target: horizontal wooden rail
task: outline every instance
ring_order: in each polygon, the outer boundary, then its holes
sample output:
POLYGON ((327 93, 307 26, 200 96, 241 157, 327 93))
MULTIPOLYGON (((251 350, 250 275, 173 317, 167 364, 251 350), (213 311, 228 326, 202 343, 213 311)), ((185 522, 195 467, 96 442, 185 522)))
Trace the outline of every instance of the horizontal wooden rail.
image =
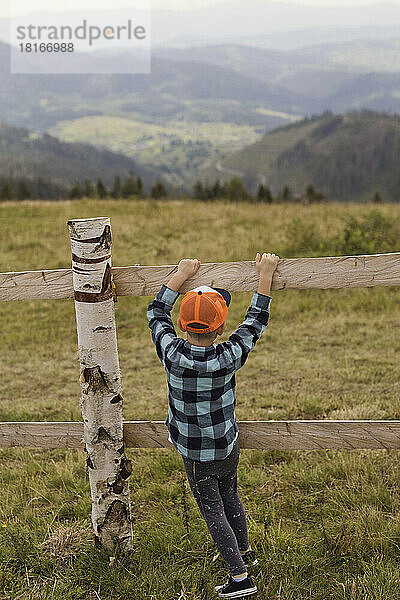
MULTIPOLYGON (((334 257, 281 259, 273 281, 272 290, 293 289, 318 289, 383 286, 400 286, 400 253, 334 257)), ((74 297, 71 269, 0 273, 0 301, 35 299, 53 299, 70 298, 74 297)), ((212 285, 225 288, 232 292, 254 291, 257 287, 257 273, 251 260, 240 262, 212 263, 203 264, 197 274, 182 288, 183 292, 199 285, 212 285)), ((156 294, 161 287, 177 269, 177 265, 159 266, 135 266, 113 267, 112 272, 118 296, 148 296, 156 294)))
MULTIPOLYGON (((347 421, 309 420, 305 421, 244 421, 238 423, 240 431, 240 444, 243 449, 290 450, 335 449, 400 449, 400 421, 347 421)), ((0 447, 72 448, 83 448, 83 422, 2 422, 0 426, 0 447)), ((124 439, 126 447, 139 448, 173 448, 168 439, 168 431, 163 421, 124 421, 124 439)))

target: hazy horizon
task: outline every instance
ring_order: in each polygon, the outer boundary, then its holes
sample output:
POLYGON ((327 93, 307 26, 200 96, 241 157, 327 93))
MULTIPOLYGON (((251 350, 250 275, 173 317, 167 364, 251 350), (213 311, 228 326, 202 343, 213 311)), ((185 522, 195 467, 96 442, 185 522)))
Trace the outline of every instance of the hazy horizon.
MULTIPOLYGON (((153 47, 175 46, 182 47, 228 43, 284 49, 340 40, 349 41, 361 36, 366 39, 388 35, 397 37, 397 30, 393 32, 393 27, 400 27, 400 0, 349 0, 298 0, 191 0, 115 0, 111 6, 110 0, 96 0, 95 7, 92 0, 55 0, 49 7, 48 0, 12 0, 13 14, 17 19, 40 20, 48 24, 61 19, 95 19, 131 18, 134 22, 151 17, 149 6, 153 5, 153 14, 151 22, 151 42, 153 47), (283 33, 287 34, 285 40, 279 38, 283 33), (143 12, 138 9, 139 5, 147 10, 143 12), (378 28, 388 28, 386 32, 378 28), (337 33, 328 33, 328 29, 337 33)), ((0 11, 0 39, 7 42, 10 38, 9 14, 2 4, 0 11)), ((109 46, 108 41, 103 47, 109 46)), ((100 42, 95 45, 100 48, 100 42)))
MULTIPOLYGON (((48 0, 35 0, 33 8, 32 4, 32 0, 13 0, 12 5, 14 14, 28 14, 40 11, 53 12, 65 12, 77 10, 93 10, 93 0, 53 0, 50 11, 48 0)), ((292 5, 300 7, 330 8, 335 7, 348 8, 368 6, 400 6, 400 0, 305 0, 269 0, 269 4, 281 4, 292 5)), ((150 0, 153 9, 164 9, 188 11, 198 8, 204 8, 232 2, 232 0, 188 0, 150 0)), ((134 2, 126 0, 114 0, 111 4, 110 0, 97 0, 95 10, 100 10, 128 8, 134 8, 150 4, 145 0, 138 0, 134 2)), ((10 0, 6 1, 0 8, 0 17, 4 18, 10 16, 10 0)), ((246 7, 246 1, 242 0, 243 6, 246 7)), ((241 0, 233 0, 239 4, 241 0)), ((267 4, 261 0, 260 3, 267 4)))

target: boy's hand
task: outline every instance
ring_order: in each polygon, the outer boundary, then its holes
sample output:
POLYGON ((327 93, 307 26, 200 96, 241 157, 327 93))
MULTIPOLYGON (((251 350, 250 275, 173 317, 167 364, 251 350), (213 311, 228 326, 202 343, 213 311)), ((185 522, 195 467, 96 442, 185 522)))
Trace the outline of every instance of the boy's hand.
POLYGON ((178 273, 185 277, 185 280, 196 274, 200 267, 200 261, 197 259, 183 259, 179 262, 178 269, 178 273))
POLYGON ((197 259, 182 259, 179 263, 177 272, 173 275, 166 286, 173 290, 178 292, 181 287, 185 282, 188 279, 197 273, 200 267, 200 261, 197 259))
POLYGON ((255 259, 255 261, 257 270, 260 276, 258 289, 258 293, 265 295, 269 295, 270 294, 273 275, 277 267, 279 260, 279 256, 269 253, 263 253, 262 256, 258 252, 255 259))
POLYGON ((262 256, 258 252, 255 259, 256 263, 256 267, 257 271, 261 274, 268 275, 272 275, 275 271, 279 261, 279 257, 274 254, 268 253, 263 253, 262 256))

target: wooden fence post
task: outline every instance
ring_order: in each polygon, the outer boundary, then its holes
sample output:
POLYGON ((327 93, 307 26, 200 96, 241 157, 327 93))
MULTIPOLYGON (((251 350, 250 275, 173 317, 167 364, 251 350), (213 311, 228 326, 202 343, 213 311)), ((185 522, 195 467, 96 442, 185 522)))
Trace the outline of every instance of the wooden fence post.
POLYGON ((111 253, 112 241, 110 219, 106 217, 70 220, 68 225, 71 242, 73 279, 80 365, 81 405, 84 427, 84 438, 87 454, 86 460, 90 483, 92 504, 92 520, 96 544, 101 546, 110 554, 115 554, 117 547, 127 550, 133 550, 133 533, 128 482, 132 467, 125 454, 123 431, 121 385, 116 332, 115 315, 111 273, 111 253))

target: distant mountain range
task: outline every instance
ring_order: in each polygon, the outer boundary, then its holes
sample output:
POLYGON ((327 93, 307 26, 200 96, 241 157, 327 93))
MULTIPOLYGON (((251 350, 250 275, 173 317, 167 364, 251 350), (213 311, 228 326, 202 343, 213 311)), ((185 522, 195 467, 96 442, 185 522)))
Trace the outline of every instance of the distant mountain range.
MULTIPOLYGON (((400 43, 397 37, 379 37, 383 31, 395 32, 396 22, 400 23, 400 7, 381 5, 366 9, 342 8, 332 21, 327 39, 331 40, 337 26, 343 34, 354 16, 352 34, 335 42, 321 43, 324 29, 320 23, 335 11, 323 9, 312 12, 310 7, 291 6, 287 35, 298 36, 305 19, 299 14, 318 15, 301 34, 313 45, 292 49, 279 50, 234 43, 217 44, 175 48, 164 46, 154 48, 151 75, 10 75, 9 46, 0 42, 0 113, 2 121, 43 134, 47 131, 65 141, 95 144, 100 151, 108 149, 134 160, 136 170, 144 173, 147 180, 161 177, 171 185, 190 188, 196 180, 221 172, 228 155, 276 128, 328 110, 338 114, 365 109, 400 114, 400 43), (352 39, 358 31, 378 36, 352 39), (376 27, 372 28, 372 18, 376 18, 376 27)), ((277 34, 270 31, 271 16, 275 15, 282 28, 290 5, 250 0, 243 24, 242 40, 246 41, 245 32, 257 18, 265 20, 255 24, 254 38, 246 40, 249 44, 277 34)), ((243 2, 233 2, 202 11, 181 11, 181 26, 198 14, 200 22, 190 25, 196 28, 206 17, 211 21, 202 42, 212 39, 218 23, 226 15, 226 32, 236 35, 231 26, 243 9, 243 2)), ((120 50, 110 58, 102 51, 101 60, 128 64, 131 59, 130 51, 120 50)), ((169 30, 168 19, 177 19, 177 12, 167 11, 165 28, 169 30)))
MULTIPOLYGON (((274 36, 290 33, 298 34, 302 30, 308 30, 308 39, 323 35, 324 30, 353 30, 355 37, 361 37, 355 32, 364 29, 376 30, 381 27, 392 27, 400 24, 400 5, 387 2, 377 2, 371 5, 357 6, 352 4, 350 0, 348 6, 313 6, 306 3, 299 4, 279 2, 268 0, 235 0, 190 10, 154 10, 152 20, 152 33, 153 45, 174 46, 214 45, 218 43, 239 43, 247 45, 261 45, 269 37, 271 42, 274 36)), ((303 35, 299 45, 307 45, 307 39, 303 35)), ((368 37, 374 37, 372 31, 368 37)))
POLYGON ((361 107, 379 110, 400 111, 400 40, 395 38, 384 40, 360 40, 349 42, 323 44, 289 51, 281 51, 234 45, 223 45, 185 49, 165 49, 155 52, 156 57, 160 56, 178 62, 195 62, 199 64, 212 64, 276 86, 277 90, 289 92, 293 102, 300 97, 300 108, 306 105, 306 112, 319 112, 327 109, 339 112, 361 107))
MULTIPOLYGON (((297 50, 306 47, 310 48, 314 46, 318 46, 327 44, 350 43, 361 40, 375 40, 384 41, 398 38, 398 33, 399 25, 394 22, 394 24, 381 25, 373 24, 362 26, 357 26, 357 20, 350 25, 342 26, 332 26, 327 23, 319 27, 310 27, 309 22, 301 28, 287 31, 283 30, 275 33, 267 33, 255 36, 250 39, 246 36, 240 37, 235 37, 224 41, 225 44, 232 44, 247 45, 253 47, 287 51, 288 50, 297 50)), ((211 45, 214 40, 209 40, 207 44, 197 44, 200 45, 211 45)), ((216 41, 221 44, 221 39, 216 41)))
MULTIPOLYGON (((0 76, 3 84, 0 91, 0 110, 5 121, 43 131, 60 121, 69 120, 83 116, 104 114, 133 117, 147 122, 163 124, 173 119, 205 122, 222 121, 259 126, 266 128, 282 123, 281 119, 273 119, 258 112, 259 107, 274 110, 300 114, 319 107, 312 99, 298 94, 294 97, 290 91, 267 80, 257 79, 229 68, 186 60, 178 61, 154 57, 151 75, 12 75, 9 71, 9 46, 0 43, 0 76)), ((121 53, 121 60, 129 60, 129 54, 121 53)))
MULTIPOLYGON (((288 51, 278 51, 234 45, 223 45, 185 49, 163 49, 154 52, 151 75, 11 75, 9 71, 9 46, 0 42, 0 74, 2 82, 0 93, 0 109, 3 120, 17 125, 26 126, 41 133, 59 122, 92 115, 121 116, 164 125, 172 120, 206 122, 224 121, 269 130, 290 120, 290 115, 299 116, 319 113, 327 109, 337 112, 360 108, 376 110, 400 111, 400 41, 396 39, 388 40, 365 40, 325 45, 288 51)), ((131 60, 129 52, 120 52, 119 62, 131 60)), ((107 56, 102 53, 102 60, 106 62, 107 56)))
POLYGON ((341 200, 370 199, 375 190, 379 190, 383 199, 400 202, 400 116, 394 116, 367 111, 358 111, 340 115, 326 114, 283 127, 267 134, 259 141, 230 156, 220 167, 228 173, 234 172, 242 174, 248 181, 253 175, 254 183, 262 177, 265 184, 269 185, 274 194, 280 192, 285 185, 290 186, 293 194, 301 194, 309 182, 323 191, 329 200, 341 200))

